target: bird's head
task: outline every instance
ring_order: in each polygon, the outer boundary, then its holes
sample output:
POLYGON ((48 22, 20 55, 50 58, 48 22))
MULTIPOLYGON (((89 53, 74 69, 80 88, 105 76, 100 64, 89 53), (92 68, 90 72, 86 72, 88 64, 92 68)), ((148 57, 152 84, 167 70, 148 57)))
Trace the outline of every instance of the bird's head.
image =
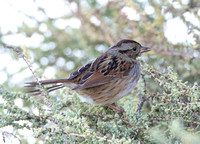
POLYGON ((113 53, 115 55, 129 59, 136 60, 136 58, 142 54, 142 53, 150 51, 150 48, 145 46, 143 46, 139 43, 133 40, 124 39, 122 40, 121 40, 112 46, 110 48, 108 51, 111 55, 113 53))

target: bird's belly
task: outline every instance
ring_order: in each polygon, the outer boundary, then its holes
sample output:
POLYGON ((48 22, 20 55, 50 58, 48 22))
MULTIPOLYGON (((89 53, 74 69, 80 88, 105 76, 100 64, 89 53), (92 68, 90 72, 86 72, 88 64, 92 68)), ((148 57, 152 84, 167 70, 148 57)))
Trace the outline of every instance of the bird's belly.
POLYGON ((114 80, 114 81, 103 85, 90 88, 84 89, 77 91, 77 94, 78 92, 80 98, 82 101, 90 103, 94 105, 106 105, 111 104, 122 98, 124 96, 125 96, 134 89, 139 79, 139 76, 135 77, 137 76, 132 75, 132 76, 125 78, 117 80, 114 80))

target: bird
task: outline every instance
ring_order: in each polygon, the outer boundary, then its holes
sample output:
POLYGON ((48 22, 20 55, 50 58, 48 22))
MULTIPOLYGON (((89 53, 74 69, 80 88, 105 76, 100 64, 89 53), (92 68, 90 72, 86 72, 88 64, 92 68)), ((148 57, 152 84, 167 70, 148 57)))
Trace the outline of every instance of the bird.
MULTIPOLYGON (((95 59, 80 67, 70 74, 68 78, 57 79, 43 80, 39 81, 41 85, 46 86, 46 91, 51 92, 64 87, 67 87, 74 91, 78 94, 81 101, 89 103, 93 105, 106 106, 119 112, 119 113, 123 113, 125 111, 122 109, 114 106, 113 104, 120 99, 125 96, 133 90, 136 86, 141 74, 141 70, 139 61, 137 61, 137 57, 138 57, 143 53, 147 52, 151 50, 150 48, 142 45, 136 41, 128 39, 122 39, 113 45, 106 51, 101 55, 95 59)), ((40 89, 35 89, 27 92, 32 95, 41 95, 42 93, 40 89)), ((31 87, 33 88, 40 84, 36 82, 26 82, 26 87, 31 87)))

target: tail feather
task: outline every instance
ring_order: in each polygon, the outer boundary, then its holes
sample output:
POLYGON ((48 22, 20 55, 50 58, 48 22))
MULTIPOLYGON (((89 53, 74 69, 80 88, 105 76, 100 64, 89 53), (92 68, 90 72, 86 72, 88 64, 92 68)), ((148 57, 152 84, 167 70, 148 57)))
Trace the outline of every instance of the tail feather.
MULTIPOLYGON (((44 88, 48 91, 46 92, 51 92, 64 87, 63 83, 66 83, 70 81, 71 80, 65 79, 54 79, 50 80, 47 80, 39 81, 41 84, 42 85, 56 84, 56 85, 51 86, 44 88), (59 83, 60 83, 62 84, 57 84, 59 83)), ((33 96, 40 95, 42 93, 40 89, 34 89, 36 90, 31 90, 26 92, 26 93, 30 93, 32 97, 33 96)), ((37 83, 39 82, 28 82, 24 84, 28 84, 24 86, 26 87, 35 87, 40 84, 37 83)))
POLYGON ((50 87, 46 88, 49 89, 46 91, 50 92, 64 87, 64 85, 60 84, 62 85, 55 85, 53 88, 53 85, 50 89, 50 87))
MULTIPOLYGON (((42 84, 41 85, 53 84, 60 83, 65 83, 71 81, 68 79, 53 79, 49 80, 46 80, 38 81, 42 84)), ((24 84, 28 84, 24 87, 36 87, 34 86, 39 85, 38 82, 27 82, 24 84)))
POLYGON ((33 94, 32 92, 30 96, 34 96, 41 95, 43 93, 40 91, 34 93, 33 94))

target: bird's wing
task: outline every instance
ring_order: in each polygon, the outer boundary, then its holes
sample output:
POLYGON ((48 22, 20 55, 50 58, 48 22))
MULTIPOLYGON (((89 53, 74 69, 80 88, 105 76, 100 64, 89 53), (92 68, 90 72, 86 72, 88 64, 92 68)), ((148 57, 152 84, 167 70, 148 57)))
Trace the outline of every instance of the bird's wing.
POLYGON ((132 65, 130 62, 123 61, 121 58, 114 56, 106 54, 103 55, 99 57, 91 64, 90 69, 82 78, 77 86, 73 88, 73 90, 89 88, 105 84, 117 79, 122 78, 128 75, 132 65))
POLYGON ((90 69, 93 62, 92 60, 91 62, 90 62, 85 65, 80 67, 70 74, 69 78, 67 79, 74 80, 78 78, 81 78, 80 81, 84 75, 89 72, 90 69))

